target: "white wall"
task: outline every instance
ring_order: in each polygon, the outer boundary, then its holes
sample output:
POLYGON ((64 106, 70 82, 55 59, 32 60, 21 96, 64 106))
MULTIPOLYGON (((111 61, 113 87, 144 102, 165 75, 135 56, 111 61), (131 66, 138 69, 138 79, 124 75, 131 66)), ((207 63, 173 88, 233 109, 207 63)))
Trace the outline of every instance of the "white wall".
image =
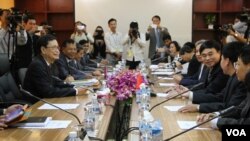
POLYGON ((182 45, 187 41, 191 41, 192 29, 192 0, 75 0, 75 18, 77 22, 79 20, 88 25, 87 27, 88 32, 93 33, 96 26, 101 25, 106 32, 108 29, 108 25, 107 23, 110 18, 116 18, 118 21, 118 30, 124 34, 128 33, 129 23, 132 21, 137 21, 139 24, 140 32, 146 32, 148 25, 150 25, 152 16, 157 15, 161 16, 161 25, 168 28, 173 40, 177 41, 182 45))

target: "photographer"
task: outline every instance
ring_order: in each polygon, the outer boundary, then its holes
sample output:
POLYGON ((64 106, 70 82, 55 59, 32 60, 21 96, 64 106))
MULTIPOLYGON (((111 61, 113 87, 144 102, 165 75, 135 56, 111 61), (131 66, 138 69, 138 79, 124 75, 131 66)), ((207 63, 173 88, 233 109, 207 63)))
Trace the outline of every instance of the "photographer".
POLYGON ((236 16, 234 24, 232 25, 229 24, 225 25, 222 26, 222 30, 227 32, 228 36, 226 38, 226 43, 229 43, 235 41, 245 42, 245 43, 247 42, 246 38, 247 40, 247 36, 246 34, 250 31, 246 30, 248 29, 247 21, 248 23, 248 16, 246 15, 240 15, 236 16))
POLYGON ((39 49, 36 48, 36 43, 39 37, 36 35, 34 35, 35 32, 37 28, 36 21, 33 15, 29 13, 25 13, 22 17, 22 24, 21 28, 19 32, 22 34, 23 33, 26 37, 27 39, 25 44, 18 44, 16 48, 16 52, 15 53, 16 57, 14 61, 14 65, 16 70, 20 68, 27 68, 31 62, 33 57, 38 54, 39 50, 39 49))
POLYGON ((125 45, 126 55, 126 61, 127 59, 126 65, 129 66, 129 69, 137 69, 135 68, 139 65, 140 61, 144 59, 144 52, 143 48, 147 45, 145 45, 145 41, 144 41, 139 37, 144 37, 142 36, 141 36, 138 30, 139 29, 138 24, 137 22, 131 22, 130 25, 130 27, 128 35, 127 34, 124 41, 123 42, 124 47, 125 45))
POLYGON ((92 42, 93 44, 94 40, 91 34, 87 32, 86 28, 86 24, 83 23, 79 21, 78 20, 75 24, 75 30, 73 34, 72 33, 70 38, 72 39, 77 43, 79 43, 80 40, 89 40, 91 44, 92 42))
POLYGON ((106 45, 104 39, 104 32, 102 27, 101 26, 97 26, 94 33, 93 38, 94 36, 94 46, 93 44, 94 49, 93 56, 95 60, 98 55, 98 57, 100 56, 102 58, 106 58, 106 45))
POLYGON ((14 42, 15 38, 17 38, 17 42, 18 45, 22 45, 26 44, 27 40, 27 34, 24 33, 23 30, 19 30, 22 29, 21 24, 22 15, 19 14, 15 11, 14 10, 11 14, 11 11, 7 9, 0 9, 0 19, 1 23, 0 34, 0 53, 7 53, 10 60, 14 52, 16 45, 14 42), (17 34, 17 37, 16 36, 17 34))

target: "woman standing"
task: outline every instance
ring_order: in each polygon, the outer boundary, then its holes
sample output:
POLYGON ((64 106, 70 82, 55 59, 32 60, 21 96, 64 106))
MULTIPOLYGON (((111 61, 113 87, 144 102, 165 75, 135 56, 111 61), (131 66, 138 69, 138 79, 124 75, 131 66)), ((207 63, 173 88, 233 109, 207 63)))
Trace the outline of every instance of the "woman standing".
POLYGON ((126 65, 129 66, 129 69, 137 69, 135 68, 139 65, 140 61, 144 59, 144 53, 145 41, 143 41, 140 37, 144 36, 143 35, 141 36, 138 29, 139 29, 138 24, 137 22, 131 22, 130 25, 130 27, 128 35, 126 35, 125 40, 124 39, 123 43, 126 53, 124 58, 126 58, 126 65))

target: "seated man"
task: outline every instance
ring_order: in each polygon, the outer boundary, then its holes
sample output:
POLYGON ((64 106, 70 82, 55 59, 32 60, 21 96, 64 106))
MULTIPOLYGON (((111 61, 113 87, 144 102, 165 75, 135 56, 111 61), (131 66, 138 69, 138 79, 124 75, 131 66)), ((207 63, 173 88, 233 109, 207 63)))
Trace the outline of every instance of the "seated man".
POLYGON ((59 75, 59 78, 63 80, 67 79, 67 77, 71 77, 70 76, 74 78, 74 80, 78 80, 88 78, 87 76, 88 76, 87 74, 79 70, 75 67, 74 59, 76 54, 76 45, 74 41, 75 40, 69 39, 64 41, 62 46, 61 53, 59 58, 60 59, 55 62, 57 66, 59 75))
MULTIPOLYGON (((235 66, 236 68, 236 70, 237 78, 242 81, 243 79, 246 86, 248 92, 247 94, 247 98, 238 106, 236 106, 234 110, 231 110, 231 112, 227 113, 226 116, 217 118, 209 122, 208 124, 204 125, 204 126, 216 129, 218 128, 222 129, 220 128, 224 125, 249 125, 250 123, 250 101, 249 97, 250 87, 250 58, 250 47, 249 45, 242 48, 244 49, 242 50, 237 62, 235 66)), ((216 113, 211 113, 207 114, 204 114, 199 117, 197 121, 200 123, 206 121, 216 115, 216 113)))
MULTIPOLYGON (((51 72, 50 67, 54 62, 55 60, 59 59, 59 54, 60 54, 58 45, 57 41, 55 37, 51 35, 46 35, 41 37, 38 41, 37 47, 41 48, 40 49, 40 55, 39 55, 33 60, 28 69, 25 77, 24 84, 24 89, 41 98, 51 98, 58 97, 73 96, 77 95, 86 94, 87 90, 83 88, 74 88, 74 86, 66 83, 61 80, 57 78, 53 77, 51 72)), ((32 103, 38 102, 37 101, 37 100, 31 97, 27 96, 26 95, 26 99, 32 103)))
POLYGON ((186 95, 194 104, 188 105, 180 109, 179 111, 184 112, 194 112, 198 111, 202 113, 207 113, 222 110, 234 105, 235 106, 239 105, 246 97, 246 89, 244 84, 238 80, 236 75, 235 72, 234 63, 236 62, 241 50, 244 45, 244 43, 236 42, 232 42, 223 47, 221 63, 221 67, 223 71, 223 73, 229 75, 230 77, 225 88, 224 88, 222 92, 215 94, 207 93, 209 94, 203 93, 199 93, 201 94, 194 93, 192 96, 186 95))
MULTIPOLYGON (((195 50, 195 55, 198 62, 200 62, 200 65, 198 69, 199 69, 196 73, 191 76, 187 76, 183 77, 182 75, 174 75, 173 77, 176 83, 184 86, 191 86, 197 84, 201 82, 205 82, 204 81, 206 78, 205 72, 206 70, 206 66, 202 63, 203 61, 202 56, 201 56, 199 51, 201 44, 205 42, 205 40, 199 40, 201 41, 197 41, 195 45, 196 45, 195 50)), ((190 70, 192 67, 189 66, 190 70)))
POLYGON ((100 63, 97 62, 90 59, 91 57, 92 47, 91 49, 89 41, 85 40, 81 40, 80 42, 79 40, 79 43, 82 47, 84 50, 84 55, 81 59, 80 61, 81 65, 86 67, 87 68, 96 68, 102 66, 104 66, 108 64, 108 61, 104 59, 102 59, 100 63))
POLYGON ((223 72, 220 66, 221 52, 221 45, 214 41, 206 41, 201 45, 200 50, 200 52, 203 59, 203 63, 205 64, 207 68, 205 73, 207 73, 207 76, 204 82, 204 85, 199 88, 198 89, 192 93, 216 93, 221 92, 221 90, 225 88, 228 79, 228 75, 223 74, 223 72))
POLYGON ((96 69, 98 68, 90 67, 86 66, 86 65, 84 66, 82 65, 81 60, 86 52, 85 51, 83 47, 79 44, 77 44, 77 52, 74 59, 75 59, 76 68, 79 70, 84 71, 86 73, 93 73, 91 74, 95 76, 99 76, 101 75, 101 71, 99 70, 96 69))

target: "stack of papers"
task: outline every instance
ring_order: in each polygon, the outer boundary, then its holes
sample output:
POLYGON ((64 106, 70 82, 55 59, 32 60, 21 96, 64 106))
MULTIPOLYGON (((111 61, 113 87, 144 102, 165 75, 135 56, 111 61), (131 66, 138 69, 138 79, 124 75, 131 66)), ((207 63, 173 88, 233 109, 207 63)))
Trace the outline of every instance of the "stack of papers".
POLYGON ((91 86, 98 82, 98 80, 94 78, 93 79, 81 80, 77 80, 70 83, 74 85, 77 87, 84 86, 91 86))

